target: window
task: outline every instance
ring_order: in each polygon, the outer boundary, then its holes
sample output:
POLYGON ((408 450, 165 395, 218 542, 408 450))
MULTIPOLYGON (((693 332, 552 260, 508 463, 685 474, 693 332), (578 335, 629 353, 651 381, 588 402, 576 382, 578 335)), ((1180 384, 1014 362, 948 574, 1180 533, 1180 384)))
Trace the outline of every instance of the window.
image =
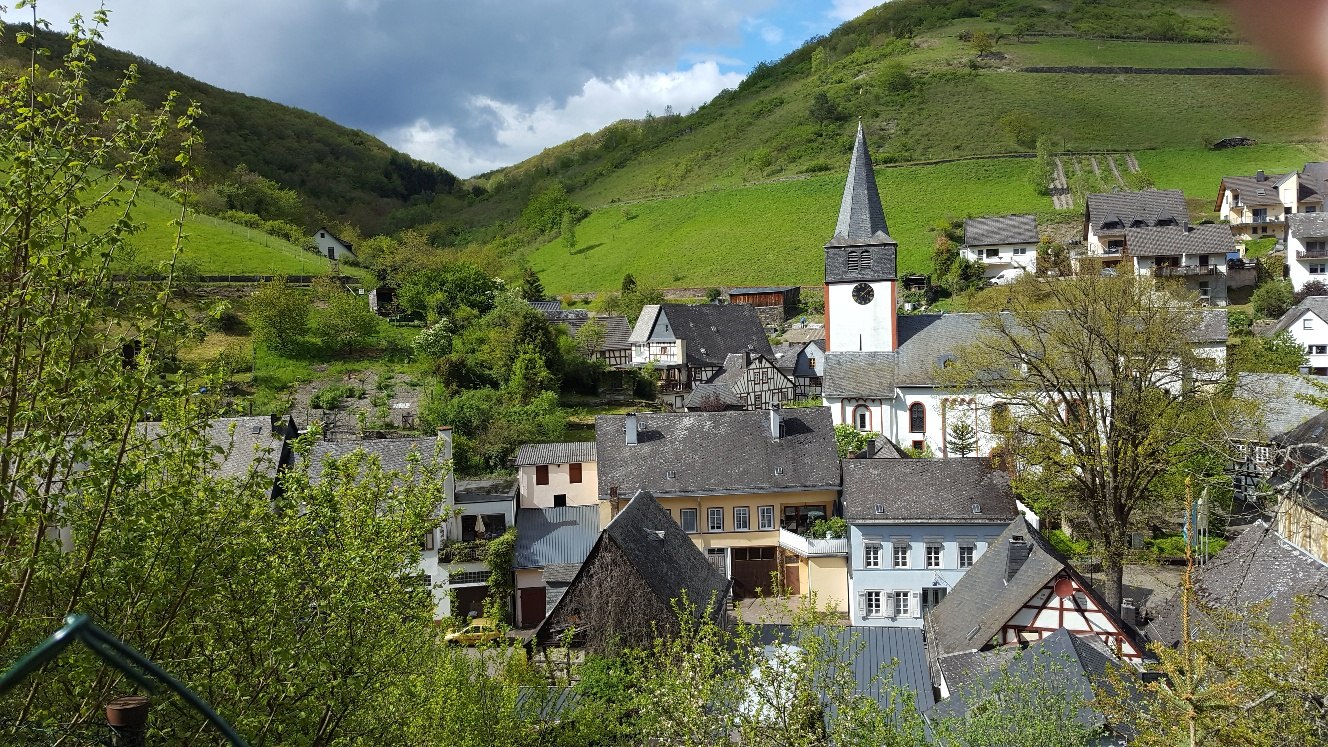
POLYGON ((857 430, 864 432, 871 431, 871 425, 870 410, 867 406, 859 405, 854 410, 854 424, 857 430))
POLYGON ((1200 298, 1207 299, 1211 297, 1210 281, 1200 281, 1198 284, 1198 293, 1200 298))
POLYGON ((449 573, 449 583, 452 585, 469 584, 486 584, 491 572, 487 570, 481 571, 461 571, 449 573))
POLYGON ((1328 242, 1321 240, 1315 240, 1313 241, 1306 241, 1305 244, 1306 249, 1313 252, 1320 252, 1328 248, 1328 242))
POLYGON ((688 533, 695 533, 698 531, 697 518, 697 508, 680 509, 680 525, 683 530, 688 533))
POLYGON ((763 530, 773 530, 775 527, 775 519, 774 506, 758 506, 758 529, 763 530))
POLYGON ((864 617, 878 617, 882 615, 882 605, 883 591, 868 591, 864 593, 864 602, 863 609, 864 617))
POLYGON ((760 392, 753 393, 754 405, 759 406, 763 404, 763 394, 760 392))
POLYGON ((555 494, 553 497, 553 504, 555 508, 561 507, 565 507, 567 504, 567 494, 555 494))
POLYGON ((892 591, 893 601, 893 612, 895 617, 901 617, 910 616, 912 613, 910 602, 910 592, 906 591, 892 591))
POLYGON ((882 546, 878 544, 867 544, 864 548, 864 568, 880 568, 881 564, 882 546))
POLYGON ((1269 446, 1256 446, 1254 449, 1254 457, 1256 462, 1262 463, 1266 463, 1270 461, 1271 451, 1269 446))
POLYGON ((1315 206, 1306 206, 1305 211, 1303 212, 1309 213, 1313 213, 1317 212, 1317 207, 1315 206))
POLYGON ((942 568, 942 546, 939 544, 933 544, 929 543, 926 547, 926 569, 942 568))
POLYGON ((918 401, 909 406, 909 414, 910 432, 915 433, 924 433, 926 430, 926 410, 924 405, 918 401))
POLYGON ((569 471, 569 482, 574 484, 583 482, 583 465, 580 463, 573 463, 568 465, 569 471))
POLYGON ((746 531, 750 529, 750 513, 748 507, 734 507, 733 527, 735 531, 746 531))
POLYGON ((921 440, 913 440, 911 443, 911 447, 913 451, 917 452, 921 452, 925 451, 926 446, 925 441, 921 440))
POLYGON ((1312 275, 1317 275, 1328 274, 1328 264, 1322 263, 1308 264, 1308 272, 1312 275))
POLYGON ((921 610, 924 615, 928 611, 936 606, 945 596, 948 590, 944 587, 923 588, 921 599, 921 610))
POLYGON ((1262 223, 1266 221, 1267 217, 1267 208, 1257 208, 1253 210, 1253 221, 1262 223))
POLYGON ((999 248, 988 248, 985 252, 986 258, 995 258, 999 256, 999 248))
POLYGON ((975 545, 971 544, 964 544, 959 546, 958 551, 959 568, 964 569, 972 567, 974 563, 975 549, 975 545))
POLYGON ((808 357, 808 365, 810 369, 815 369, 816 365, 816 357, 808 357))
POLYGON ((1312 317, 1305 317, 1302 322, 1302 329, 1313 329, 1312 317))
POLYGON ((708 508, 708 526, 707 531, 714 532, 721 532, 724 528, 724 512, 722 508, 708 508))
POLYGON ((910 546, 905 543, 896 543, 892 545, 892 568, 908 568, 909 564, 910 546))
POLYGON ((1012 253, 1016 256, 1023 256, 1027 254, 1027 247, 1015 247, 1012 253))
POLYGON ((549 485, 549 469, 547 465, 538 465, 536 468, 536 485, 549 485))
POLYGON ((1306 345, 1307 353, 1311 355, 1321 355, 1328 354, 1328 345, 1306 345))
POLYGON ((421 549, 426 550, 431 550, 435 549, 435 530, 431 530, 423 535, 421 545, 421 549))
POLYGON ((490 539, 501 535, 506 529, 506 518, 504 514, 466 515, 461 515, 462 533, 462 540, 467 542, 479 539, 490 539))

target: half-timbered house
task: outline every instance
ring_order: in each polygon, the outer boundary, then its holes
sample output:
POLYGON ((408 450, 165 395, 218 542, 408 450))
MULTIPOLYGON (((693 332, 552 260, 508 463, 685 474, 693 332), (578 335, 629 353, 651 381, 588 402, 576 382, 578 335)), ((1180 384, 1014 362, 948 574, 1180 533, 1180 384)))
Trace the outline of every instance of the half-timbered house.
POLYGON ((696 385, 710 380, 722 368, 729 354, 751 352, 773 358, 771 347, 755 308, 747 305, 702 305, 663 304, 644 306, 629 337, 632 347, 632 363, 638 367, 653 363, 659 373, 659 391, 662 399, 679 411, 684 407, 685 397, 696 385))
POLYGON ((720 371, 706 383, 696 385, 684 400, 684 407, 689 411, 750 410, 769 409, 795 399, 795 387, 792 378, 768 357, 748 352, 729 355, 720 371))
POLYGON ((959 670, 965 670, 974 654, 1000 647, 1027 645, 1065 628, 1071 635, 1096 637, 1125 661, 1140 661, 1144 652, 1138 633, 1104 602, 1090 584, 1021 516, 1016 518, 927 616, 925 623, 935 679, 945 694, 959 670))
POLYGON ((818 339, 801 342, 787 342, 773 347, 776 365, 794 380, 794 399, 802 400, 821 396, 823 379, 825 372, 825 339, 818 339))

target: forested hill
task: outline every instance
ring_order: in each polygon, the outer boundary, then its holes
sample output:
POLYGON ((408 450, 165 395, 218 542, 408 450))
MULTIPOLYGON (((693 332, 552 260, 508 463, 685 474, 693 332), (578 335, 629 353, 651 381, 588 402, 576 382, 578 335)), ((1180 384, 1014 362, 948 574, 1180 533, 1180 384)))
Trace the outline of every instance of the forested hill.
MULTIPOLYGON (((240 164, 303 197, 306 225, 326 220, 351 222, 367 235, 387 228, 386 216, 413 200, 430 200, 435 195, 452 195, 464 188, 457 177, 435 164, 420 161, 397 151, 363 131, 347 128, 316 114, 212 86, 126 52, 98 46, 97 63, 92 72, 93 90, 99 94, 113 86, 132 63, 137 65, 140 78, 131 94, 149 110, 159 105, 171 90, 179 92, 182 101, 197 100, 206 114, 199 124, 206 139, 201 161, 206 181, 221 182, 240 164)), ((30 49, 14 42, 17 32, 30 32, 31 27, 9 26, 0 47, 0 67, 26 66, 30 49)), ((61 59, 70 47, 62 35, 43 31, 36 38, 38 46, 52 51, 52 59, 61 59)))

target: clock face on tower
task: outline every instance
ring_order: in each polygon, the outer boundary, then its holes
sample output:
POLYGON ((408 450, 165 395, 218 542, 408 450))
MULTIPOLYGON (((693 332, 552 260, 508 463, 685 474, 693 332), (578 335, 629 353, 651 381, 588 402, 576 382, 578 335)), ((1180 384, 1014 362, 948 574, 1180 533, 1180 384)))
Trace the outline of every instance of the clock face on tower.
POLYGON ((861 305, 865 305, 871 302, 874 297, 874 291, 872 287, 866 283, 858 283, 852 290, 852 297, 855 302, 861 305))

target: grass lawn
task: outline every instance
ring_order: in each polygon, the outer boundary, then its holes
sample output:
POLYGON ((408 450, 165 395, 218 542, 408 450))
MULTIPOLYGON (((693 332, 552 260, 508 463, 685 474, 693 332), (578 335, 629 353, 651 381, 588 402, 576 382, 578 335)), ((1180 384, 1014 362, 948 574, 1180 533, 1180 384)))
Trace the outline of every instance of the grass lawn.
POLYGON ((996 50, 1010 56, 1007 65, 1021 67, 1038 66, 1121 66, 1156 68, 1225 67, 1272 67, 1271 61, 1259 49, 1249 44, 1176 43, 1100 40, 1077 38, 1031 38, 1023 42, 1003 41, 996 50))
MULTIPOLYGON (((820 284, 823 280, 823 245, 833 233, 845 179, 843 172, 784 182, 715 191, 598 209, 577 227, 578 246, 570 252, 556 239, 531 253, 528 259, 551 294, 616 289, 628 271, 644 284, 659 287, 697 287, 750 284, 820 284)), ((927 228, 948 217, 1050 210, 1050 200, 1036 194, 1027 177, 1033 161, 1022 159, 1001 159, 918 167, 878 168, 877 179, 892 236, 900 243, 900 272, 924 271, 928 267, 933 237, 927 228)))
POLYGON ((1322 159, 1325 152, 1322 144, 1310 145, 1261 144, 1256 146, 1235 148, 1217 151, 1193 148, 1138 151, 1136 156, 1142 170, 1160 189, 1182 189, 1190 201, 1192 213, 1198 201, 1204 203, 1203 211, 1212 213, 1222 176, 1253 175, 1259 168, 1270 174, 1287 172, 1300 169, 1305 162, 1322 159))

